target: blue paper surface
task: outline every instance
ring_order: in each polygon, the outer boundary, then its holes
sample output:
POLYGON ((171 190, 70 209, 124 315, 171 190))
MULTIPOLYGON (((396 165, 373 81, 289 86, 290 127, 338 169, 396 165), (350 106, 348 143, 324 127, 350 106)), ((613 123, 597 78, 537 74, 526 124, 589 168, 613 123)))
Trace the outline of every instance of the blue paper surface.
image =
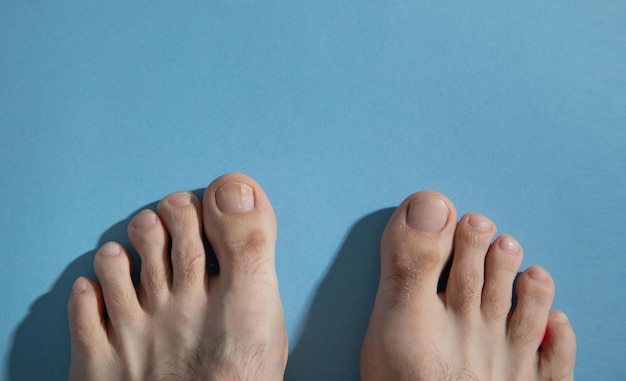
POLYGON ((274 206, 278 220, 277 268, 290 339, 291 354, 286 380, 358 380, 358 353, 378 281, 378 238, 393 207, 417 189, 435 189, 451 197, 460 214, 473 210, 491 217, 501 231, 514 235, 525 248, 524 266, 540 264, 551 272, 557 287, 555 307, 568 313, 578 336, 578 379, 618 380, 626 377, 621 352, 626 341, 624 296, 626 227, 626 91, 626 12, 623 2, 544 2, 502 3, 378 1, 150 2, 0 1, 0 229, 3 247, 0 257, 0 351, 6 380, 66 380, 69 344, 65 304, 71 283, 79 275, 93 275, 91 260, 97 246, 108 240, 127 242, 125 226, 134 213, 176 190, 200 190, 216 177, 228 171, 246 172, 261 183, 274 206))

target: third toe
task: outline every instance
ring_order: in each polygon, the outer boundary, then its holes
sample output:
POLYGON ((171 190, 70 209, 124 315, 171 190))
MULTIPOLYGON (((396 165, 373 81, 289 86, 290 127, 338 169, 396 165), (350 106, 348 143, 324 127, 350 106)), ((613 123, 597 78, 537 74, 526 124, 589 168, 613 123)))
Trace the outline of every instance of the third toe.
POLYGON ((485 278, 482 295, 481 307, 485 318, 498 324, 507 319, 512 304, 513 284, 523 258, 523 252, 521 247, 517 241, 512 237, 508 235, 500 235, 490 247, 485 260, 485 278))
POLYGON ((164 302, 171 282, 171 269, 169 255, 169 237, 167 231, 157 214, 151 210, 143 210, 134 217, 130 223, 128 229, 128 235, 131 243, 141 259, 141 271, 139 289, 140 297, 142 306, 149 308, 157 306, 164 302))

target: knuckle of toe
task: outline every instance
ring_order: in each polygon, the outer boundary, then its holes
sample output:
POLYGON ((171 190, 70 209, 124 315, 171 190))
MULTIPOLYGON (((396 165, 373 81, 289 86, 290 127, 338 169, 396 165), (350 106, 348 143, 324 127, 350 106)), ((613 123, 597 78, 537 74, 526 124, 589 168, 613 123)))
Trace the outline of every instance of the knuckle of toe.
POLYGON ((392 262, 393 267, 391 273, 390 278, 394 280, 401 289, 419 286, 423 285, 428 271, 419 261, 411 260, 400 260, 392 262))
POLYGON ((202 246, 192 242, 182 243, 176 250, 176 255, 179 261, 182 272, 192 272, 196 270, 201 264, 202 260, 204 256, 204 249, 202 246))
POLYGON ((247 233, 243 239, 227 241, 226 245, 229 249, 232 265, 240 271, 252 273, 256 272, 261 265, 267 262, 268 258, 265 254, 267 252, 270 242, 267 233, 260 229, 253 229, 247 233))
POLYGON ((460 295, 462 295, 462 299, 473 302, 479 297, 481 291, 482 285, 482 274, 475 269, 469 268, 463 268, 458 274, 457 279, 459 286, 460 295))
POLYGON ((150 290, 157 293, 162 291, 167 288, 167 275, 164 270, 160 270, 154 267, 149 267, 144 270, 141 279, 150 290))
POLYGON ((511 303, 510 297, 508 298, 494 290, 492 290, 484 296, 483 301, 483 309, 485 317, 490 320, 501 320, 505 319, 508 315, 510 309, 511 303))
POLYGON ((428 275, 434 272, 441 262, 441 257, 435 250, 424 250, 418 253, 413 253, 402 248, 398 248, 389 252, 388 256, 392 274, 399 280, 412 285, 421 285, 428 275))
POLYGON ((204 259, 200 256, 191 256, 182 261, 180 267, 181 279, 189 283, 195 283, 204 273, 203 269, 204 263, 204 259))
POLYGON ((77 351, 84 355, 88 359, 97 357, 98 353, 96 348, 98 347, 94 345, 94 337, 96 336, 96 332, 93 332, 98 328, 93 325, 81 324, 74 327, 73 338, 73 344, 76 348, 77 351))
POLYGON ((536 335, 537 329, 530 324, 525 323, 520 319, 515 320, 517 321, 512 322, 509 331, 512 341, 516 343, 520 346, 524 346, 528 345, 532 343, 536 340, 536 335))
POLYGON ((473 231, 466 231, 465 234, 461 235, 461 238, 466 246, 473 248, 482 248, 488 244, 489 239, 484 233, 480 233, 473 231))
MULTIPOLYGON (((134 306, 134 295, 130 295, 129 293, 118 293, 111 296, 110 303, 112 307, 111 309, 115 311, 115 316, 116 320, 127 322, 131 322, 137 319, 137 312, 134 306)), ((107 303, 107 307, 109 307, 109 303, 107 303)))

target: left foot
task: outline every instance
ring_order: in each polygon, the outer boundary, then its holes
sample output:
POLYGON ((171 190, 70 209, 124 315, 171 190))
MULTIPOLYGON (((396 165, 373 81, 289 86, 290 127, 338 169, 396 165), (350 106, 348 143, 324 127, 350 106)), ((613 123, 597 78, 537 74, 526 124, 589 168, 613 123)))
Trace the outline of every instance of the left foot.
POLYGON ((217 179, 205 190, 203 206, 191 192, 173 193, 158 204, 158 214, 146 209, 138 214, 129 225, 129 238, 141 258, 140 284, 136 291, 131 280, 130 259, 123 246, 113 242, 105 244, 95 256, 94 265, 100 284, 90 279, 80 277, 74 284, 68 305, 72 346, 70 379, 83 381, 98 380, 282 380, 287 358, 287 339, 274 264, 276 222, 271 205, 260 186, 249 177, 239 174, 228 174, 217 179), (203 228, 216 254, 220 268, 220 275, 208 275, 206 268, 206 254, 202 236, 203 228))

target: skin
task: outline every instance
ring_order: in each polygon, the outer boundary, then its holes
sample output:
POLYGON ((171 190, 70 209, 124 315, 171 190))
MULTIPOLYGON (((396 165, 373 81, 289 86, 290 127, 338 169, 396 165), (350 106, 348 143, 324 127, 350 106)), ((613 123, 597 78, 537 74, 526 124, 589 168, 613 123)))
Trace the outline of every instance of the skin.
POLYGON ((444 195, 428 191, 414 194, 405 200, 391 218, 383 234, 381 245, 381 276, 375 304, 361 352, 361 380, 572 380, 576 349, 574 332, 564 313, 550 310, 554 294, 554 284, 549 274, 539 266, 530 267, 519 276, 516 287, 517 306, 511 311, 513 284, 523 257, 521 246, 510 236, 502 235, 495 239, 497 229, 491 220, 479 214, 469 213, 457 221, 454 205, 444 195), (445 291, 437 293, 438 283, 446 266, 451 261, 445 291))
POLYGON ((72 344, 69 380, 282 380, 288 353, 287 338, 275 271, 274 258, 276 223, 272 208, 261 187, 249 177, 239 174, 228 174, 217 179, 207 188, 202 205, 191 192, 178 192, 166 197, 158 204, 157 213, 148 210, 140 212, 129 224, 128 235, 142 262, 139 287, 136 291, 130 279, 130 260, 124 248, 113 242, 105 244, 95 256, 94 265, 100 284, 86 278, 79 278, 74 284, 68 305, 72 344), (220 210, 217 203, 230 196, 241 203, 244 194, 253 197, 253 209, 240 213, 220 210), (208 276, 202 237, 203 228, 215 252, 220 266, 220 274, 208 276))
MULTIPOLYGON (((202 203, 190 192, 178 192, 165 197, 154 212, 146 209, 133 218, 127 231, 131 242, 141 259, 140 282, 136 289, 131 280, 131 263, 126 249, 113 241, 102 246, 93 258, 98 281, 82 277, 75 281, 68 304, 72 349, 69 380, 279 380, 283 378, 289 347, 274 264, 276 221, 270 202, 257 182, 243 174, 227 174, 213 181, 205 191, 202 203), (207 274, 203 232, 215 252, 221 270, 217 276, 207 274)), ((528 268, 517 281, 517 307, 510 313, 513 280, 522 259, 522 249, 511 236, 499 236, 490 246, 496 227, 487 218, 475 213, 462 217, 457 226, 454 205, 436 192, 419 192, 405 200, 388 223, 381 244, 381 277, 377 298, 361 353, 361 376, 363 380, 418 380, 461 379, 500 380, 572 380, 576 347, 574 333, 564 313, 549 310, 555 290, 549 274, 539 267, 528 268), (425 199, 444 204, 447 214, 442 219, 412 201, 425 199), (449 258, 453 259, 445 292, 437 293, 437 283, 449 258), (417 229, 414 216, 422 217, 417 229), (440 224, 440 232, 428 231, 440 224)))

